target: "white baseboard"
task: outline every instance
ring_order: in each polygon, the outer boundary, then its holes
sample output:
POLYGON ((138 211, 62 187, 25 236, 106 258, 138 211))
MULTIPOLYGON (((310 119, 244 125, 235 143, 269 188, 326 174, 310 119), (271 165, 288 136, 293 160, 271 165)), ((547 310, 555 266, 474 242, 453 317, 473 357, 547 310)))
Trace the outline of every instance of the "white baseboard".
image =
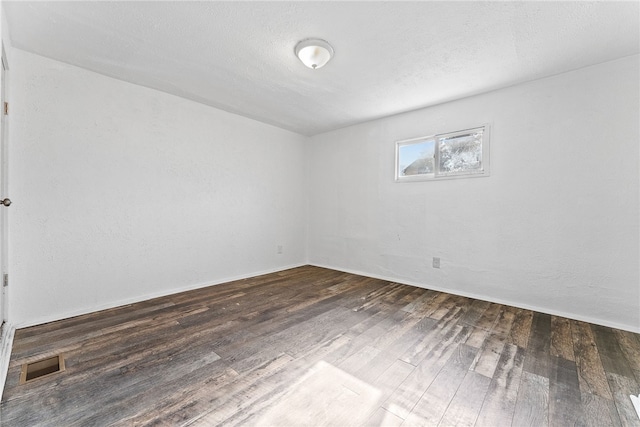
POLYGON ((209 282, 194 284, 160 292, 142 295, 122 300, 119 300, 82 309, 51 316, 45 316, 27 321, 23 322, 17 322, 14 329, 24 328, 78 316, 108 309, 115 308, 170 295, 211 286, 277 272, 308 265, 306 262, 297 264, 282 266, 277 268, 259 271, 232 277, 228 277, 209 282))
POLYGON ((494 303, 507 305, 515 307, 547 314, 604 326, 636 333, 640 333, 640 326, 635 327, 606 320, 570 313, 553 310, 543 307, 535 306, 516 301, 512 301, 478 294, 458 291, 454 289, 448 289, 410 281, 353 270, 328 266, 314 263, 310 263, 309 265, 373 278, 433 290, 494 303))
POLYGON ((196 284, 161 292, 143 295, 132 298, 95 306, 54 316, 42 317, 13 325, 13 330, 28 327, 113 308, 187 291, 253 277, 277 272, 308 265, 374 278, 391 282, 404 284, 486 301, 499 304, 509 305, 515 307, 568 318, 636 333, 640 333, 640 326, 636 327, 601 319, 548 309, 548 308, 530 305, 518 301, 514 301, 477 294, 458 291, 454 289, 443 288, 396 278, 374 274, 366 272, 313 263, 304 263, 299 263, 237 276, 225 278, 210 282, 196 284))
POLYGON ((0 337, 0 401, 1 401, 8 372, 14 336, 16 328, 12 325, 6 322, 2 327, 2 333, 0 337))

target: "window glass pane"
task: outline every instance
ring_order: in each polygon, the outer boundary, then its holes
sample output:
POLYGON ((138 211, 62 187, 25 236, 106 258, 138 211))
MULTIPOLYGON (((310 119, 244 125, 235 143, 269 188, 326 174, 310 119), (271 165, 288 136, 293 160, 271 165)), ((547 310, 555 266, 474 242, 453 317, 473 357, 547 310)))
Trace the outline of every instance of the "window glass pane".
POLYGON ((475 171, 482 172, 482 131, 475 132, 447 137, 439 138, 439 174, 473 173, 475 171))
POLYGON ((426 140, 418 142, 399 146, 398 150, 398 164, 399 176, 408 176, 434 173, 434 164, 435 140, 426 140))

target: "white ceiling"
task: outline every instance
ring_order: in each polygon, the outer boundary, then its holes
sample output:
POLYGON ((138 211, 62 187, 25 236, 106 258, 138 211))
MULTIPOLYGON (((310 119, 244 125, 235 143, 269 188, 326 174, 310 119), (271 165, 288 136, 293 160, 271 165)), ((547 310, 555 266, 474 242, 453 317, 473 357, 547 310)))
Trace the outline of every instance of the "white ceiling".
POLYGON ((306 135, 318 133, 527 81, 638 53, 640 49, 640 2, 241 2, 20 2, 3 1, 13 46, 123 80, 164 91, 306 135), (321 70, 306 69, 293 54, 295 43, 310 36, 328 40, 335 49, 335 58, 321 70))

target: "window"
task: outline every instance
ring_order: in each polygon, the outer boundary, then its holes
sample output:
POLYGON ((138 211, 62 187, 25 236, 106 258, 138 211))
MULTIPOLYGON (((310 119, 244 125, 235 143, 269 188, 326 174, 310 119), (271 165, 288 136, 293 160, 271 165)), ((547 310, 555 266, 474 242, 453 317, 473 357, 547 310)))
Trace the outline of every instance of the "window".
POLYGON ((480 127, 396 142, 396 182, 479 176, 489 176, 489 125, 480 127))

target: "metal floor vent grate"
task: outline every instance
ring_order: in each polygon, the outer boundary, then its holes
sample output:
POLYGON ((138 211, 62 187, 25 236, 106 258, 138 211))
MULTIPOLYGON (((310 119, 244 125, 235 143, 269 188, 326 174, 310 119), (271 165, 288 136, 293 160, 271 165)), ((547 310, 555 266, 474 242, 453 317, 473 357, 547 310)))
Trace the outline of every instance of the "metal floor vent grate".
POLYGON ((41 360, 35 362, 23 364, 22 366, 20 378, 20 384, 23 384, 35 379, 50 375, 54 373, 60 372, 65 370, 64 360, 63 355, 59 355, 41 360))

